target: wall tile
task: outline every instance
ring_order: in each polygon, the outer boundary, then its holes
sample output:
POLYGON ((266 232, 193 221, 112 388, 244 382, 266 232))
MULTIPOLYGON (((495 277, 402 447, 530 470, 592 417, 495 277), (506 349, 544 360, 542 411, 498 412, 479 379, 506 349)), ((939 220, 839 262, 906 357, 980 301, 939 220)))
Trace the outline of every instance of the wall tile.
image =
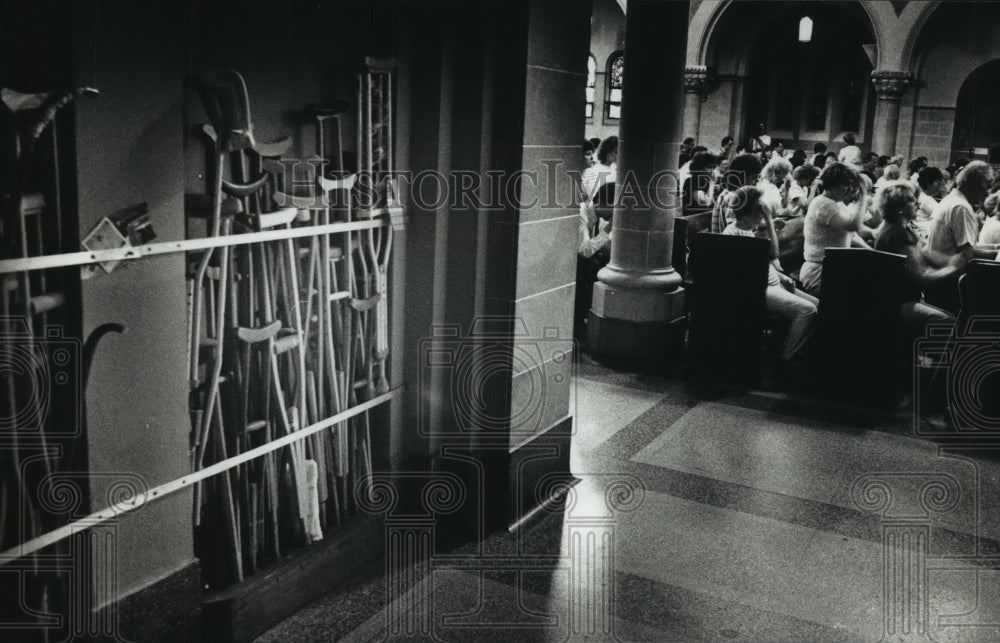
POLYGON ((553 290, 546 291, 514 302, 514 313, 517 318, 523 321, 528 337, 552 340, 560 338, 565 339, 572 337, 573 314, 575 287, 575 282, 553 290))
POLYGON ((560 69, 580 73, 586 73, 591 34, 590 11, 581 11, 579 0, 534 0, 530 2, 528 64, 560 69), (550 35, 559 33, 561 37, 555 38, 550 35))
POLYGON ((510 408, 511 414, 510 446, 514 447, 521 444, 535 435, 547 429, 569 413, 570 407, 570 391, 574 381, 572 352, 566 357, 546 361, 513 377, 510 408))
POLYGON ((521 224, 518 229, 517 285, 515 297, 518 299, 572 282, 575 278, 576 257, 578 245, 578 217, 576 211, 566 210, 561 218, 521 224))
POLYGON ((522 170, 532 173, 531 178, 525 176, 520 183, 520 223, 564 215, 563 210, 576 208, 578 203, 579 183, 577 178, 582 172, 582 140, 569 146, 524 147, 523 151, 522 170))
POLYGON ((524 145, 581 145, 584 134, 584 114, 586 77, 584 73, 576 74, 549 70, 530 66, 527 71, 526 90, 524 136, 524 145))

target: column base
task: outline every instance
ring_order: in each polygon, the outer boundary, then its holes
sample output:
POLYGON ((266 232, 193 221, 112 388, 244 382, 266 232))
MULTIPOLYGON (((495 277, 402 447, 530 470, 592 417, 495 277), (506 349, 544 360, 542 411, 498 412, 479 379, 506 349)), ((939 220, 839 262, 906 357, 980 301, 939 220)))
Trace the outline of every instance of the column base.
POLYGON ((668 292, 617 288, 598 281, 594 287, 593 300, 587 323, 587 339, 591 356, 600 361, 610 364, 620 364, 625 367, 640 366, 663 367, 680 360, 684 349, 686 327, 685 318, 685 292, 682 287, 668 292))
POLYGON ((591 356, 598 361, 610 364, 619 364, 627 368, 638 366, 663 368, 679 363, 683 354, 686 330, 686 321, 683 317, 668 321, 639 322, 602 316, 591 309, 588 314, 588 343, 591 356))

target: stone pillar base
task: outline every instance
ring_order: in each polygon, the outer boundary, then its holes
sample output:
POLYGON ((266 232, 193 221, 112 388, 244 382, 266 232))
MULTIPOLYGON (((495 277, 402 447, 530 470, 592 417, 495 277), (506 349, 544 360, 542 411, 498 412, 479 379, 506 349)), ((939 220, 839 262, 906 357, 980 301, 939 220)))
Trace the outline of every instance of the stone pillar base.
POLYGON ((662 367, 677 362, 683 353, 685 333, 684 314, 685 293, 683 288, 668 292, 614 288, 599 282, 594 285, 592 309, 588 312, 587 337, 591 355, 599 361, 629 365, 662 367))

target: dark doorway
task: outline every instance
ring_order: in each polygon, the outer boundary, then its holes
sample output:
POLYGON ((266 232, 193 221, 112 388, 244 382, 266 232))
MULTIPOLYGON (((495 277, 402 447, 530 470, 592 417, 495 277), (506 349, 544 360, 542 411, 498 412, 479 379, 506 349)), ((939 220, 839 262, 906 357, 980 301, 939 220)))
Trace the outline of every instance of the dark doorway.
POLYGON ((994 60, 979 67, 968 76, 959 91, 956 109, 954 132, 951 146, 953 159, 961 157, 970 158, 986 158, 991 163, 1000 163, 1000 101, 998 101, 998 88, 1000 88, 1000 60, 994 60))

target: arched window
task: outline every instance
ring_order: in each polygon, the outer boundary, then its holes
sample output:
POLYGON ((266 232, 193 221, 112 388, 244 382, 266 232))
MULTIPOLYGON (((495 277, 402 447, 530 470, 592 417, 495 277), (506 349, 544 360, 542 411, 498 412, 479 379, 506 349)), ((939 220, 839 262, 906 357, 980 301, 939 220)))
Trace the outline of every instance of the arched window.
POLYGON ((596 83, 596 58, 591 54, 588 58, 588 72, 586 90, 586 110, 585 114, 587 119, 592 119, 594 110, 594 95, 596 83))
POLYGON ((607 110, 606 115, 609 120, 616 120, 620 119, 621 113, 621 105, 623 86, 624 52, 616 52, 609 58, 608 67, 608 87, 607 110))

